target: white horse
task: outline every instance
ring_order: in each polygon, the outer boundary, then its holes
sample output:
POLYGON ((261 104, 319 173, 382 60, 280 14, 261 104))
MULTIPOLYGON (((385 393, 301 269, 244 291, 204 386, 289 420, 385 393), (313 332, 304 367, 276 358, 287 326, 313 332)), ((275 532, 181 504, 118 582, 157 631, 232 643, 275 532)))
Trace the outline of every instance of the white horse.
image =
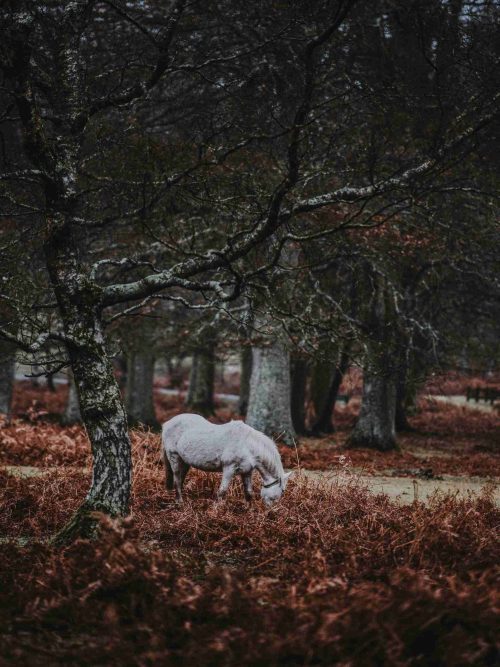
POLYGON ((250 502, 252 498, 252 473, 255 468, 262 477, 261 497, 267 505, 279 499, 285 490, 290 473, 285 473, 277 447, 271 439, 241 421, 233 421, 220 425, 213 424, 197 414, 180 414, 165 422, 162 429, 162 451, 166 472, 166 487, 170 490, 175 488, 177 501, 182 503, 182 487, 190 466, 205 471, 222 471, 222 479, 218 493, 219 498, 224 498, 233 477, 237 474, 241 476, 245 497, 250 502))

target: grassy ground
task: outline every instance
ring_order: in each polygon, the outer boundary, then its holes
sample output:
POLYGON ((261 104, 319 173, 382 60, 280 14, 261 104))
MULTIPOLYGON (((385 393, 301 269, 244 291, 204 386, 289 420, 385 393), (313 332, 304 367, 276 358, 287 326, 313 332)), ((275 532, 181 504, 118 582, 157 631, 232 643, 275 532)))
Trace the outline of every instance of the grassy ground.
MULTIPOLYGON (((52 549, 45 540, 68 519, 84 495, 89 482, 89 451, 81 428, 63 428, 43 414, 41 399, 26 394, 16 399, 19 412, 25 414, 0 429, 0 464, 43 467, 44 475, 18 477, 0 470, 0 664, 41 665, 492 665, 496 663, 498 616, 498 527, 500 514, 487 487, 480 497, 435 496, 425 505, 417 501, 403 507, 368 491, 351 472, 341 445, 353 416, 349 410, 338 419, 342 430, 330 440, 304 442, 299 456, 310 465, 325 456, 339 473, 327 489, 302 478, 295 478, 279 506, 267 510, 258 501, 248 508, 236 483, 227 502, 213 502, 219 476, 192 472, 187 482, 185 507, 179 509, 165 489, 156 433, 133 432, 134 492, 131 517, 119 525, 103 519, 102 538, 98 543, 79 542, 63 550, 52 549)), ((477 459, 475 465, 488 456, 491 472, 497 471, 493 423, 448 411, 445 405, 426 408, 412 422, 423 431, 410 435, 396 464, 407 465, 409 455, 422 462, 412 447, 425 450, 429 461, 477 459)), ((162 419, 179 410, 179 403, 169 397, 158 406, 162 419)), ((52 397, 50 408, 64 400, 62 393, 52 397)), ((369 459, 374 473, 384 462, 369 459)))

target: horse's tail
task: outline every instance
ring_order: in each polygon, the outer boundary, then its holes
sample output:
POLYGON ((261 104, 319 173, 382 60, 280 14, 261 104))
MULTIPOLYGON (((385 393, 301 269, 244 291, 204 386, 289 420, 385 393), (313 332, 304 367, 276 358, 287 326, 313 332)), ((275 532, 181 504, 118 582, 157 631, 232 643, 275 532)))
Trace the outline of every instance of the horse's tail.
POLYGON ((166 486, 167 490, 174 490, 174 480, 173 471, 165 451, 162 447, 162 455, 165 468, 166 478, 166 486))

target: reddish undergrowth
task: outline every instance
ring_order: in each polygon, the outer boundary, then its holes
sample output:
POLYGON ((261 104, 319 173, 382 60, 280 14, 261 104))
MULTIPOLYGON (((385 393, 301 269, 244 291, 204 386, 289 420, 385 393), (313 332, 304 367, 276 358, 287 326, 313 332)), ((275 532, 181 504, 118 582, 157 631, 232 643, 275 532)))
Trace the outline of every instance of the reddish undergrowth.
MULTIPOLYGON (((16 478, 13 468, 0 469, 0 664, 27 665, 283 665, 495 665, 498 618, 498 511, 487 488, 481 497, 436 496, 426 505, 398 506, 384 496, 374 496, 359 484, 356 469, 374 472, 391 468, 403 475, 430 468, 435 473, 498 475, 498 416, 425 401, 410 421, 417 431, 400 437, 403 451, 387 454, 342 448, 360 406, 358 397, 336 412, 337 433, 325 439, 305 438, 297 450, 282 448, 286 464, 311 468, 332 468, 339 473, 329 488, 318 487, 299 476, 291 482, 281 504, 268 510, 258 501, 248 507, 237 482, 226 502, 214 503, 218 476, 190 471, 186 485, 186 503, 180 510, 164 487, 164 474, 159 460, 159 434, 133 430, 134 487, 131 517, 122 524, 103 519, 102 539, 95 543, 80 541, 63 550, 53 549, 46 541, 69 518, 84 497, 90 481, 90 450, 83 427, 62 428, 57 419, 65 400, 65 387, 54 393, 24 383, 15 396, 15 416, 10 424, 0 423, 0 465, 37 467, 16 478)), ((157 415, 162 421, 183 410, 181 398, 158 396, 157 415)), ((220 407, 213 419, 222 422, 233 417, 229 408, 220 407)))
POLYGON ((352 465, 370 474, 382 471, 390 471, 400 476, 414 475, 419 473, 438 476, 442 474, 493 477, 500 477, 500 417, 496 412, 487 413, 446 404, 430 399, 420 399, 418 412, 409 419, 414 431, 397 435, 401 451, 381 452, 365 449, 346 450, 344 445, 355 422, 359 409, 359 399, 354 398, 346 407, 336 409, 334 417, 337 433, 325 438, 303 438, 298 451, 280 448, 286 465, 293 467, 299 455, 301 465, 305 468, 323 470, 334 468, 347 456, 352 465))
POLYGON ((42 542, 75 510, 89 482, 89 474, 64 464, 37 477, 18 478, 2 472, 0 504, 0 532, 5 536, 31 539, 23 546, 15 540, 0 543, 0 640, 5 664, 130 665, 423 665, 494 665, 495 656, 498 512, 486 490, 480 498, 435 497, 428 505, 399 506, 362 488, 346 467, 328 489, 319 488, 299 477, 292 481, 281 503, 268 510, 258 501, 248 508, 236 483, 227 501, 214 503, 218 475, 190 472, 186 486, 186 504, 179 509, 166 489, 156 446, 150 434, 135 432, 133 442, 135 483, 131 518, 121 525, 104 519, 102 539, 95 543, 81 541, 61 551, 42 542))
POLYGON ((489 387, 500 388, 500 373, 490 373, 488 377, 473 376, 459 371, 449 371, 442 373, 434 373, 426 381, 423 391, 424 394, 439 395, 460 395, 465 396, 469 387, 475 388, 478 387, 484 388, 489 387))
MULTIPOLYGON (((321 438, 302 438, 298 451, 284 447, 280 449, 287 467, 296 467, 298 458, 302 467, 321 470, 338 468, 346 454, 352 465, 369 474, 391 471, 400 476, 412 476, 419 473, 438 476, 443 474, 494 477, 500 477, 500 415, 494 412, 487 413, 444 404, 433 400, 421 399, 418 412, 409 419, 415 432, 399 434, 400 451, 384 453, 364 449, 345 451, 344 445, 358 413, 360 400, 355 396, 346 407, 338 407, 333 417, 338 431, 332 436, 321 438)), ((66 388, 59 386, 55 394, 42 388, 33 388, 27 383, 19 383, 15 394, 14 413, 18 415, 10 425, 0 424, 0 465, 24 465, 50 467, 63 464, 90 467, 90 452, 83 428, 79 426, 61 428, 56 416, 64 404, 66 388)), ((158 395, 156 405, 158 420, 162 422, 184 410, 182 397, 158 395)), ((222 422, 236 417, 229 407, 220 404, 212 420, 222 422)), ((157 435, 151 433, 148 447, 157 447, 159 440, 157 435)))

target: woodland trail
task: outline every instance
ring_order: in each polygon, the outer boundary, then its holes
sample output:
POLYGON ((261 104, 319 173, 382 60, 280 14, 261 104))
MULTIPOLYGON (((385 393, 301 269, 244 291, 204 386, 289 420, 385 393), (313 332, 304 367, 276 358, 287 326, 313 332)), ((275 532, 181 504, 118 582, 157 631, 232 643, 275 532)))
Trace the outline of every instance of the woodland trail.
POLYGON ((491 413, 495 411, 495 406, 490 403, 483 400, 477 402, 474 400, 467 401, 466 397, 462 395, 427 395, 425 399, 432 401, 432 400, 458 407, 463 407, 474 410, 491 413))
POLYGON ((460 476, 442 475, 442 479, 426 479, 411 477, 402 477, 385 474, 367 475, 354 470, 344 474, 333 471, 319 471, 302 469, 301 474, 321 485, 349 483, 356 482, 366 487, 374 494, 384 493, 392 500, 400 504, 410 504, 417 500, 425 503, 436 492, 446 494, 450 492, 464 497, 471 493, 479 495, 485 486, 494 485, 493 495, 495 503, 500 506, 500 488, 498 484, 485 478, 460 476))
MULTIPOLYGON (((316 471, 302 468, 299 474, 320 485, 337 485, 357 483, 367 487, 371 492, 377 494, 384 493, 388 495, 391 500, 400 504, 410 504, 416 500, 427 502, 434 492, 446 493, 455 493, 463 497, 470 493, 479 494, 485 486, 494 484, 493 496, 496 504, 500 506, 500 488, 498 484, 485 478, 460 476, 442 475, 442 479, 426 479, 411 477, 390 476, 390 470, 382 474, 368 475, 356 469, 349 469, 346 473, 335 470, 316 471)), ((32 466, 11 466, 0 466, 1 469, 16 477, 39 477, 57 468, 44 468, 32 466)), ((89 473, 87 469, 81 468, 81 473, 89 473)))

